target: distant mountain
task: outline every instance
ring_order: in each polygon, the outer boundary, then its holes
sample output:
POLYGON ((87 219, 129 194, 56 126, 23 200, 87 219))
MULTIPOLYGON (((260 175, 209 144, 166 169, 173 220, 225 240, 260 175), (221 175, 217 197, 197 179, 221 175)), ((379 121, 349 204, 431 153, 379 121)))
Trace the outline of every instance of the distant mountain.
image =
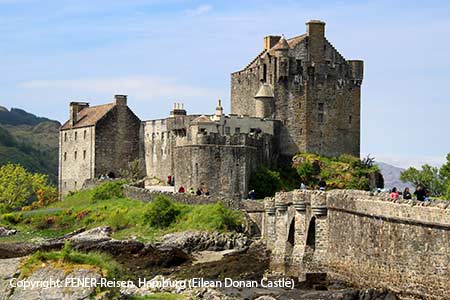
POLYGON ((379 167, 382 174, 384 178, 385 188, 392 189, 390 188, 396 187, 400 190, 403 191, 405 187, 409 187, 410 189, 414 190, 414 188, 413 184, 408 182, 406 183, 400 180, 400 175, 405 169, 381 162, 376 162, 376 163, 379 167))
POLYGON ((0 105, 0 165, 8 163, 19 163, 27 169, 33 172, 48 174, 50 179, 53 183, 57 183, 58 157, 58 134, 61 124, 57 121, 52 120, 34 115, 21 109, 13 108, 10 111, 0 105))

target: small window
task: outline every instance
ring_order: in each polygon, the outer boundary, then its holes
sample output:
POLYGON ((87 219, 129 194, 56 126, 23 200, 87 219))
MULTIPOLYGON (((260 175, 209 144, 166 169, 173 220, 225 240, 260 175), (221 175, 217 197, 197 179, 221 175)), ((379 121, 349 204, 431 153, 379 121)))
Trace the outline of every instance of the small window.
POLYGON ((66 161, 67 157, 67 152, 64 152, 64 161, 66 161))
POLYGON ((235 129, 235 134, 240 134, 240 129, 241 128, 237 127, 235 129))
POLYGON ((75 181, 74 184, 74 188, 77 188, 77 181, 75 181))
POLYGON ((64 140, 66 143, 67 139, 67 133, 64 133, 64 140))
POLYGON ((225 133, 226 135, 230 135, 230 127, 225 127, 225 133))
POLYGON ((324 122, 324 114, 322 113, 318 113, 318 122, 319 124, 323 124, 324 122))
POLYGON ((64 188, 68 187, 67 186, 67 182, 64 182, 64 188))
POLYGON ((161 140, 164 140, 165 135, 164 132, 161 134, 161 140))
POLYGON ((303 108, 302 107, 302 103, 300 101, 299 103, 299 109, 303 108))
POLYGON ((303 128, 300 128, 300 135, 303 135, 303 128))
POLYGON ((77 132, 75 132, 74 136, 74 140, 77 140, 77 132))
POLYGON ((83 138, 86 139, 87 135, 87 131, 85 130, 84 129, 83 138))
POLYGON ((77 157, 77 151, 75 151, 74 154, 74 158, 76 161, 77 157))
POLYGON ((320 111, 324 111, 324 103, 318 103, 318 110, 320 111))
POLYGON ((350 115, 348 120, 349 124, 352 124, 352 116, 350 115))
POLYGON ((83 159, 86 159, 86 150, 83 150, 83 159))

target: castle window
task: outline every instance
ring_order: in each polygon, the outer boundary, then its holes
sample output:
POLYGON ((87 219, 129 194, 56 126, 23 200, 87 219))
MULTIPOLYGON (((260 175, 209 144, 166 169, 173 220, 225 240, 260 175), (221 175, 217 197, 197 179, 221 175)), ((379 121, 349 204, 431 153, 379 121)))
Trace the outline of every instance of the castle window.
POLYGON ((267 81, 267 66, 265 63, 263 66, 263 76, 262 81, 265 82, 267 81))
POLYGON ((64 141, 67 141, 67 133, 64 133, 64 141))
POLYGON ((68 187, 67 186, 67 182, 64 182, 64 188, 68 187))
POLYGON ((300 135, 303 135, 303 128, 300 128, 300 135))
POLYGON ((302 103, 300 101, 299 103, 299 109, 303 108, 302 107, 302 103))
POLYGON ((318 103, 318 110, 320 111, 324 111, 324 103, 318 103))
POLYGON ((230 135, 230 127, 225 127, 225 133, 226 135, 230 135))
POLYGON ((164 131, 161 135, 161 139, 164 140, 164 135, 165 137, 164 131))
POLYGON ((74 139, 75 140, 77 140, 77 132, 75 130, 74 139))
POLYGON ((83 159, 86 159, 86 150, 83 150, 83 159))
POLYGON ((64 161, 66 161, 67 157, 67 152, 64 152, 64 161))
POLYGON ((235 129, 235 134, 240 134, 240 129, 241 128, 237 127, 235 129))
POLYGON ((319 114, 318 112, 318 122, 319 124, 323 124, 324 122, 324 115, 321 111, 319 114))
POLYGON ((348 120, 349 124, 352 124, 352 116, 350 115, 348 120))
POLYGON ((88 131, 84 130, 83 138, 86 139, 87 133, 87 132, 88 131))
POLYGON ((74 158, 76 161, 77 157, 77 151, 75 151, 74 154, 74 158))
POLYGON ((74 184, 74 188, 77 188, 77 181, 75 181, 74 184))

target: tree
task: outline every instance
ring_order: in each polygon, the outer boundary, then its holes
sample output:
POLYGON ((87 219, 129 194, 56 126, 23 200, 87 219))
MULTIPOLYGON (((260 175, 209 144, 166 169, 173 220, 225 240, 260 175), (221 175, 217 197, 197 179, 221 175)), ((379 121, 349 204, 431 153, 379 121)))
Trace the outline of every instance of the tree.
POLYGON ((262 168, 252 175, 250 179, 250 190, 255 190, 256 196, 259 199, 263 199, 263 198, 272 196, 281 189, 282 185, 281 179, 280 177, 280 173, 266 168, 262 168))
POLYGON ((439 169, 435 167, 426 164, 423 165, 421 170, 416 169, 413 167, 411 167, 401 173, 400 179, 405 182, 409 181, 415 185, 421 185, 430 192, 431 196, 440 196, 444 195, 445 191, 445 184, 444 179, 441 174, 439 169))
POLYGON ((10 211, 36 201, 40 201, 42 205, 46 203, 54 201, 57 197, 56 189, 48 183, 48 178, 45 174, 32 173, 28 172, 21 166, 17 164, 7 164, 0 167, 0 211, 10 211))

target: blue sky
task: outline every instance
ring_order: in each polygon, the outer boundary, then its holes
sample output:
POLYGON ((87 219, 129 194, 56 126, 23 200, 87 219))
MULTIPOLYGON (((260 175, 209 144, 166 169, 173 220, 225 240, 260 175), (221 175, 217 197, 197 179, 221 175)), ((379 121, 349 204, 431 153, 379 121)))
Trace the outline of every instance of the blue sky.
POLYGON ((262 48, 264 35, 283 34, 288 37, 305 33, 305 21, 317 18, 326 22, 326 36, 345 58, 365 60, 365 76, 362 88, 362 154, 370 154, 381 160, 400 166, 441 163, 450 149, 450 97, 450 4, 446 1, 319 1, 255 1, 111 0, 54 0, 0 0, 0 105, 8 107, 20 107, 36 114, 64 121, 68 115, 68 103, 75 100, 88 101, 93 105, 112 101, 114 94, 123 93, 129 95, 129 104, 142 120, 167 116, 173 102, 183 102, 189 113, 212 113, 217 99, 221 98, 228 113, 230 73, 243 68, 262 48))

